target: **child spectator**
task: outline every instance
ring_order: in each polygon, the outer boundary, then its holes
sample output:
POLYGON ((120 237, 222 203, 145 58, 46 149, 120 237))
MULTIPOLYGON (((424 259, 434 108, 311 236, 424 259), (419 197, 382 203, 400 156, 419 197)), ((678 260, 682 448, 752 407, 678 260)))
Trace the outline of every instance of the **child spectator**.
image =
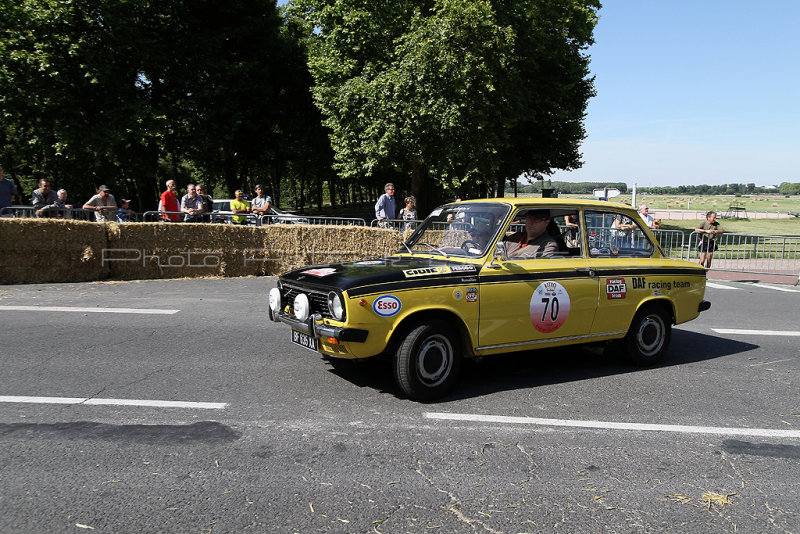
POLYGON ((119 207, 116 214, 117 218, 117 222, 131 222, 131 219, 135 217, 135 212, 130 209, 130 199, 121 199, 119 207))

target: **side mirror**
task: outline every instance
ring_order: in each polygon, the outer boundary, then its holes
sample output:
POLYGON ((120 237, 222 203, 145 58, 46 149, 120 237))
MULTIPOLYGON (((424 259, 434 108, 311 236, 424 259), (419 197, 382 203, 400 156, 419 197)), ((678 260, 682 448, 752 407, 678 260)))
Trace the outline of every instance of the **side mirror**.
POLYGON ((492 259, 488 266, 492 268, 500 268, 500 266, 495 264, 495 260, 498 259, 502 261, 508 261, 508 259, 505 242, 500 241, 495 244, 492 259))

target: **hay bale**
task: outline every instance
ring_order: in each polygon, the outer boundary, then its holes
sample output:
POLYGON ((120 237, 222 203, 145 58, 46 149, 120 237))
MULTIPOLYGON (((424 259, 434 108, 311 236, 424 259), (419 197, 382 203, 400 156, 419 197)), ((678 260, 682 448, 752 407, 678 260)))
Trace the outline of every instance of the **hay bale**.
POLYGON ((106 247, 106 229, 102 223, 72 220, 22 218, 18 219, 5 219, 0 219, 0 248, 3 252, 3 258, 0 264, 0 283, 7 284, 26 283, 76 282, 102 279, 106 277, 107 271, 101 261, 102 250, 106 247))

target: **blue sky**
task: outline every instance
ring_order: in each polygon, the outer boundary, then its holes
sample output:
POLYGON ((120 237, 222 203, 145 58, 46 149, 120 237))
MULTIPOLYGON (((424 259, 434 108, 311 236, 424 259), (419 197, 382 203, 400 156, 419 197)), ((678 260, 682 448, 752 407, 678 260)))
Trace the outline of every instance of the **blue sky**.
POLYGON ((589 50, 597 95, 589 103, 586 122, 587 137, 582 146, 584 166, 573 172, 558 171, 550 178, 565 181, 620 181, 645 187, 661 185, 752 183, 775 186, 784 181, 800 183, 800 0, 604 0, 595 34, 595 44, 589 50))
POLYGON ((582 147, 584 166, 578 171, 555 173, 551 179, 569 181, 620 181, 641 186, 738 183, 777 184, 783 181, 800 183, 800 0, 764 0, 760 2, 736 0, 605 0, 595 32, 596 44, 589 49, 597 94, 589 103, 586 125, 588 136, 582 147))

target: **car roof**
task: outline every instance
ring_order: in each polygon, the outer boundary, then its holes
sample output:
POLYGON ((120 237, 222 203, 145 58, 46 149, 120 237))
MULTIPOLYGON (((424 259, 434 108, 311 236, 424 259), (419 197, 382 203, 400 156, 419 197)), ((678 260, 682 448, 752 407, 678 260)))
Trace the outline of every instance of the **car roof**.
POLYGON ((509 204, 513 206, 527 205, 550 206, 559 206, 570 205, 592 207, 608 207, 633 209, 632 206, 616 202, 603 201, 594 199, 566 198, 517 197, 509 198, 489 198, 465 200, 449 204, 464 204, 494 202, 509 204))

